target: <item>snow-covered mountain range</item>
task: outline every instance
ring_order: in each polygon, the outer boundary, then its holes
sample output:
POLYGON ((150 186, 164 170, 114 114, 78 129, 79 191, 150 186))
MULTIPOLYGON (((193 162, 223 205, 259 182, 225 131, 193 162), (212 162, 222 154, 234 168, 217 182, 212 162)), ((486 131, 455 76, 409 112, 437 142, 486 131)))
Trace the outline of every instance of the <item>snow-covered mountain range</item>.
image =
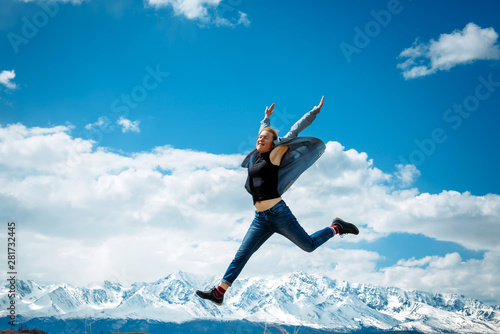
MULTIPOLYGON (((39 318, 68 319, 88 317, 95 319, 145 319, 163 322, 180 323, 196 320, 216 320, 220 321, 245 320, 253 322, 295 325, 346 332, 368 329, 388 331, 411 330, 427 333, 444 332, 467 333, 500 333, 500 306, 486 304, 463 296, 413 291, 362 284, 353 284, 320 276, 297 273, 278 279, 253 278, 238 280, 227 293, 222 308, 200 299, 193 293, 197 289, 209 287, 217 283, 217 278, 204 278, 180 272, 151 283, 134 283, 130 287, 107 281, 100 286, 78 287, 66 284, 44 285, 31 281, 17 281, 17 313, 24 319, 39 318)), ((0 294, 0 317, 6 317, 9 300, 4 288, 0 294)))

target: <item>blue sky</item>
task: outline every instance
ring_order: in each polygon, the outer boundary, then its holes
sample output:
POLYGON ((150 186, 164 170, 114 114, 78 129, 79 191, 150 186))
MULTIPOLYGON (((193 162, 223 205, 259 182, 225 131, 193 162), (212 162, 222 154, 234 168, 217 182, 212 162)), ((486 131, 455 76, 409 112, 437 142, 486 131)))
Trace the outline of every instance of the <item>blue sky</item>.
MULTIPOLYGON (((417 38, 424 42, 463 28, 471 21, 483 28, 496 27, 495 12, 490 1, 471 5, 465 2, 420 2, 401 1, 385 26, 378 25, 380 32, 347 60, 339 45, 344 42, 354 46, 355 26, 365 32, 367 24, 375 20, 371 12, 387 11, 388 2, 298 2, 285 6, 278 2, 262 4, 238 0, 234 9, 219 10, 230 19, 236 19, 237 11, 253 14, 248 27, 242 24, 232 27, 200 26, 200 21, 174 15, 170 6, 158 9, 144 6, 142 2, 125 1, 118 14, 102 3, 89 1, 78 5, 60 4, 56 15, 48 20, 27 43, 16 44, 17 54, 8 38, 1 39, 3 70, 15 70, 19 90, 8 95, 3 94, 2 123, 19 122, 28 125, 64 124, 68 122, 75 126, 75 135, 104 115, 114 122, 125 112, 114 112, 110 104, 142 83, 148 66, 170 74, 134 108, 129 108, 126 118, 140 121, 141 134, 115 131, 104 136, 101 145, 131 152, 166 144, 217 153, 240 153, 236 142, 245 139, 253 122, 261 117, 263 107, 275 102, 278 107, 296 115, 313 106, 322 95, 326 95, 325 114, 313 133, 325 140, 340 140, 346 147, 366 152, 386 171, 417 148, 415 141, 429 138, 433 129, 439 127, 446 131, 447 139, 417 167, 425 174, 416 182, 420 189, 436 192, 442 189, 469 190, 475 194, 498 193, 499 181, 494 177, 496 161, 493 153, 499 135, 493 130, 498 120, 498 94, 492 94, 456 132, 442 118, 444 112, 474 92, 478 76, 498 73, 498 61, 479 61, 415 80, 405 80, 397 66, 399 52, 410 47, 417 38), (186 129, 197 136, 183 136, 186 129), (216 129, 225 126, 224 134, 216 129)), ((26 17, 30 23, 41 9, 37 4, 8 1, 2 5, 10 19, 3 27, 4 35, 11 33, 21 36, 26 17)))
MULTIPOLYGON (((340 248, 359 262, 346 272, 338 269, 330 274, 346 280, 357 269, 368 274, 355 274, 351 279, 398 286, 402 280, 386 273, 411 268, 431 272, 431 267, 443 269, 431 275, 457 276, 457 272, 483 266, 485 285, 491 286, 491 293, 471 292, 473 296, 487 300, 500 300, 498 286, 487 270, 500 253, 496 245, 490 246, 489 235, 498 230, 500 181, 497 175, 500 95, 499 4, 491 1, 290 1, 286 3, 275 1, 182 1, 71 1, 51 2, 6 0, 0 4, 0 121, 2 128, 2 195, 9 211, 3 210, 3 220, 15 219, 26 227, 26 236, 38 236, 42 241, 60 237, 60 248, 82 249, 93 255, 120 242, 105 228, 95 245, 87 233, 98 225, 90 218, 72 222, 72 229, 64 225, 59 213, 82 218, 81 208, 94 211, 91 216, 109 218, 123 207, 123 191, 140 205, 119 234, 130 241, 135 222, 144 222, 141 241, 154 244, 147 235, 153 230, 169 236, 171 226, 193 250, 217 241, 226 252, 211 274, 224 270, 247 226, 233 221, 251 221, 251 203, 240 182, 244 172, 237 169, 239 159, 254 146, 255 132, 267 106, 276 103, 273 124, 285 133, 295 120, 325 97, 325 104, 315 123, 303 133, 330 143, 330 151, 285 200, 304 216, 304 225, 318 215, 309 211, 300 194, 309 193, 324 207, 337 209, 365 227, 365 238, 342 240, 340 248), (147 159, 162 161, 148 165, 147 172, 166 171, 168 153, 192 163, 187 176, 186 198, 191 199, 202 189, 203 208, 195 207, 207 219, 228 210, 227 217, 205 228, 232 230, 218 240, 206 239, 190 244, 189 237, 199 222, 184 211, 148 211, 148 203, 163 203, 180 191, 168 187, 167 172, 145 190, 145 182, 127 162, 147 159), (212 172, 204 180, 221 182, 233 196, 225 206, 207 190, 212 187, 195 178, 198 167, 212 172), (42 160, 50 164, 73 158, 70 174, 59 175, 35 168, 42 160), (317 173, 331 176, 332 194, 324 194, 306 182, 317 173), (108 185, 99 202, 92 202, 94 184, 109 179, 108 185), (179 232, 176 224, 151 223, 179 219, 187 225, 179 232), (35 181, 43 176, 62 182, 35 181), (337 163, 344 172, 330 171, 337 163), (125 172, 133 169, 132 184, 125 172), (399 209, 398 215, 391 211, 392 204, 399 209), (411 259, 423 263, 417 269, 411 259), (176 151, 164 153, 166 145, 176 151)), ((51 281, 79 279, 54 268, 29 263, 25 272, 29 278, 51 281)), ((164 268, 189 271, 186 265, 208 275, 211 270, 193 265, 197 260, 193 254, 191 263, 181 257, 164 268)), ((461 281, 434 289, 468 294, 469 285, 461 281)), ((162 273, 146 269, 144 276, 129 273, 128 279, 154 280, 162 273)), ((289 245, 278 240, 268 249, 289 249, 289 245)), ((416 281, 402 287, 432 289, 416 281)), ((301 268, 312 271, 322 267, 304 263, 301 268)), ((264 251, 257 261, 274 261, 264 251)), ((110 257, 116 264, 115 272, 120 271, 119 258, 110 257)), ((327 251, 336 254, 337 244, 331 244, 327 251)), ((323 263, 326 267, 341 268, 342 264, 323 263)), ((247 274, 262 274, 255 266, 247 274)), ((43 246, 35 242, 25 250, 43 246)), ((110 278, 110 271, 96 277, 110 278)), ((285 266, 279 272, 298 268, 285 266)), ((316 254, 313 261, 324 262, 316 254)))

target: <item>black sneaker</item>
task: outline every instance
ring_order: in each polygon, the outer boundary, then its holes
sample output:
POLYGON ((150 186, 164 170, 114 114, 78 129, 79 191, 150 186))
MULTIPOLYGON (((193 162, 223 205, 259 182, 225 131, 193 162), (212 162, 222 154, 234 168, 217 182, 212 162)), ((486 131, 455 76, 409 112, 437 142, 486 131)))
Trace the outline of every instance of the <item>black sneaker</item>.
POLYGON ((339 233, 340 235, 347 234, 353 234, 358 235, 359 231, 357 227, 353 224, 346 222, 340 218, 336 217, 332 222, 332 226, 336 224, 339 228, 339 233))
POLYGON ((213 288, 207 291, 202 291, 198 290, 197 289, 196 294, 203 299, 206 299, 211 301, 217 305, 222 305, 223 300, 224 296, 217 297, 215 294, 215 292, 217 288, 215 287, 213 287, 213 288))

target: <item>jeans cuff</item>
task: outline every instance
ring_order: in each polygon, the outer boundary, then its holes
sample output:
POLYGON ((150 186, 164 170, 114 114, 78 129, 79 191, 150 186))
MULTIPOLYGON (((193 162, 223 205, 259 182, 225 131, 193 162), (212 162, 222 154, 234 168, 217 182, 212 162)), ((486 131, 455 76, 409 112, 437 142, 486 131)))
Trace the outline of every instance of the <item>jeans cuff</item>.
POLYGON ((230 288, 232 284, 226 280, 224 279, 222 279, 221 282, 227 284, 230 288))

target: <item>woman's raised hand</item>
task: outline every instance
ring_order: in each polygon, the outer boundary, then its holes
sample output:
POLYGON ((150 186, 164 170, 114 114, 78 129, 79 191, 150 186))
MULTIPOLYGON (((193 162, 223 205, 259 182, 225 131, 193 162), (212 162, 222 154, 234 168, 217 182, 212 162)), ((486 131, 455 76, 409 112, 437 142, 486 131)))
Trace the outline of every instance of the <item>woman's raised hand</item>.
POLYGON ((323 96, 318 106, 316 106, 314 107, 318 109, 318 113, 319 113, 323 105, 324 100, 324 96, 323 96))
POLYGON ((269 118, 274 111, 274 109, 275 103, 274 103, 269 107, 266 106, 265 115, 266 118, 269 118))

